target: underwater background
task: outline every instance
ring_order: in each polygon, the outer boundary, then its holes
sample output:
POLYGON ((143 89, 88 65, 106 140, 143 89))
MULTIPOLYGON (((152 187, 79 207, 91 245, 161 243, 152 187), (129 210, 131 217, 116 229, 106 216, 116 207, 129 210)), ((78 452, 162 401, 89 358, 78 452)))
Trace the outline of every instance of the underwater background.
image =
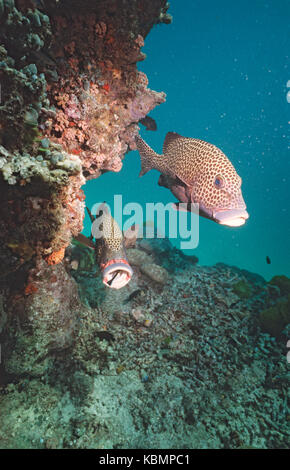
MULTIPOLYGON (((248 0, 243 2, 191 0, 182 1, 172 0, 170 4, 170 12, 173 16, 173 23, 166 28, 155 27, 146 38, 144 50, 148 58, 138 66, 149 77, 149 88, 167 93, 166 102, 154 109, 150 114, 157 122, 157 132, 150 132, 140 125, 142 136, 155 151, 161 153, 165 135, 169 131, 175 131, 187 137, 199 138, 214 144, 223 150, 232 162, 243 181, 242 190, 250 217, 243 227, 233 228, 221 226, 201 218, 198 248, 188 253, 196 255, 203 266, 222 262, 258 273, 268 280, 276 274, 290 275, 290 251, 289 180, 290 176, 289 137, 290 104, 287 100, 287 83, 290 78, 289 67, 289 23, 290 5, 287 0, 274 1, 248 0), (266 255, 270 258, 272 264, 266 264, 266 255)), ((109 172, 96 180, 87 182, 84 188, 87 206, 106 200, 113 208, 113 194, 122 194, 124 203, 137 202, 145 206, 146 202, 162 202, 166 204, 175 200, 170 191, 157 185, 159 174, 155 169, 139 179, 140 159, 138 152, 131 152, 124 158, 122 171, 118 173, 109 172)), ((84 233, 88 234, 90 230, 89 220, 86 216, 84 233)), ((172 239, 172 243, 179 247, 181 241, 172 239)))
POLYGON ((100 451, 124 449, 290 449, 290 383, 289 142, 290 79, 288 66, 290 4, 286 1, 172 1, 170 7, 165 0, 0 0, 0 76, 2 97, 0 113, 0 449, 96 449, 100 451), (244 226, 230 229, 200 217, 200 242, 196 250, 181 252, 179 239, 160 238, 130 240, 104 235, 100 244, 89 245, 79 233, 90 234, 88 215, 82 225, 84 209, 104 200, 112 207, 114 195, 121 194, 125 203, 175 202, 171 192, 157 185, 159 174, 154 169, 139 180, 140 157, 137 151, 124 152, 134 148, 139 120, 149 113, 157 124, 157 131, 150 132, 140 125, 140 135, 160 154, 165 134, 171 130, 188 137, 197 137, 217 145, 229 157, 243 181, 242 190, 250 216, 244 226))

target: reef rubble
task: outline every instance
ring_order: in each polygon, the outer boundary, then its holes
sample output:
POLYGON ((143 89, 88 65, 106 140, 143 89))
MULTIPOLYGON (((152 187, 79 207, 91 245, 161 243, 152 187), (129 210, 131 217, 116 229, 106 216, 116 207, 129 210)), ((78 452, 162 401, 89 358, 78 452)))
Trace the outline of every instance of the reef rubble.
POLYGON ((168 240, 153 240, 150 249, 150 242, 141 240, 134 249, 134 259, 145 261, 167 272, 162 282, 158 282, 135 263, 134 268, 135 273, 130 284, 120 291, 105 288, 96 274, 90 255, 85 254, 86 249, 78 246, 70 247, 65 255, 65 267, 74 277, 83 304, 77 308, 76 342, 51 352, 49 361, 44 357, 37 357, 37 369, 30 350, 22 351, 26 373, 13 368, 15 355, 11 364, 10 376, 0 390, 1 423, 0 436, 0 448, 104 448, 111 449, 136 448, 287 448, 289 444, 289 365, 286 358, 286 330, 275 338, 264 332, 260 320, 260 311, 278 302, 277 295, 261 277, 223 264, 207 267, 200 266, 171 246, 168 240), (251 289, 251 297, 238 297, 234 286, 239 282, 247 283, 251 289), (167 258, 159 257, 165 248, 167 253, 167 258))

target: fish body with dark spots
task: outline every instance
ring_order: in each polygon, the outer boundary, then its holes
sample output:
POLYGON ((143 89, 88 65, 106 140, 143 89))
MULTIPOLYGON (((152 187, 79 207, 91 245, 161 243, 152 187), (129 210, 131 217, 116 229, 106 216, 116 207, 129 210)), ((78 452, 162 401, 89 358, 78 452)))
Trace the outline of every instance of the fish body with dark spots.
POLYGON ((108 207, 105 203, 98 207, 98 214, 94 217, 87 207, 92 224, 92 237, 89 239, 80 233, 76 238, 79 242, 95 250, 96 261, 100 268, 102 273, 103 283, 109 288, 119 289, 125 286, 130 280, 133 274, 133 271, 128 262, 125 248, 131 244, 134 237, 137 237, 139 227, 130 228, 124 235, 120 229, 117 223, 111 215, 108 207))
MULTIPOLYGON (((166 136, 163 147, 163 155, 158 155, 141 137, 137 136, 136 141, 137 148, 140 154, 142 167, 140 177, 153 168, 160 171, 159 185, 169 188, 180 202, 188 204, 198 204, 200 215, 223 225, 234 226, 243 225, 249 216, 246 210, 246 206, 241 191, 241 185, 242 181, 228 157, 216 146, 207 142, 197 139, 184 137, 174 132, 169 132, 166 136)), ((178 209, 178 204, 174 207, 178 209)))

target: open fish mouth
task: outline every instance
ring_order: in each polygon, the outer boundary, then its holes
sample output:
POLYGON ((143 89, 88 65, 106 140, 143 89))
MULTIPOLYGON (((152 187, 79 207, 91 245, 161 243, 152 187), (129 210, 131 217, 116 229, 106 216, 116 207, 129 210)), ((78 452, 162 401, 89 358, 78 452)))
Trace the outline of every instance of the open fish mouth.
POLYGON ((213 218, 218 224, 225 225, 232 227, 237 227, 245 224, 246 220, 250 217, 247 211, 243 209, 229 209, 227 210, 217 211, 213 213, 213 218))
POLYGON ((126 260, 114 260, 114 263, 109 263, 104 267, 103 272, 103 283, 108 287, 115 289, 119 289, 123 287, 130 281, 133 274, 133 270, 132 269, 126 260))

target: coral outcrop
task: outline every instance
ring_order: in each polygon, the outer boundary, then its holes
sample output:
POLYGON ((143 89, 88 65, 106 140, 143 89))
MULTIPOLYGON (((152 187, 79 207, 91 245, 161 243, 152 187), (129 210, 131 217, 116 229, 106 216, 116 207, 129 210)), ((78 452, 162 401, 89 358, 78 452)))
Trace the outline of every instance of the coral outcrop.
POLYGON ((262 330, 274 337, 280 337, 283 331, 290 323, 290 279, 284 275, 274 276, 268 283, 269 294, 270 294, 267 308, 263 309, 260 314, 260 322, 262 330))
POLYGON ((84 205, 81 187, 87 178, 95 178, 105 171, 119 171, 122 166, 122 159, 127 151, 134 147, 134 137, 138 131, 138 121, 157 105, 165 100, 165 95, 148 89, 146 76, 137 70, 136 63, 146 57, 141 51, 146 36, 153 24, 170 21, 170 16, 166 12, 168 6, 164 0, 141 2, 122 2, 87 0, 81 2, 46 0, 42 2, 1 0, 0 63, 1 96, 0 115, 0 182, 1 206, 12 204, 10 214, 14 214, 13 205, 17 205, 22 219, 15 217, 16 233, 11 233, 11 224, 5 213, 5 207, 0 208, 4 227, 1 234, 1 255, 8 272, 17 268, 22 261, 15 245, 29 244, 31 251, 44 258, 54 253, 66 249, 72 236, 81 231, 84 205), (7 251, 7 240, 15 248, 7 251), (39 234, 37 243, 34 236, 37 228, 39 234), (32 205, 31 218, 27 208, 32 205))
POLYGON ((6 321, 9 326, 6 333, 2 338, 2 350, 5 354, 4 359, 5 371, 11 376, 41 376, 52 366, 54 355, 66 350, 71 347, 79 332, 79 311, 84 309, 79 300, 77 285, 72 280, 61 263, 53 267, 49 266, 44 260, 40 260, 30 273, 26 283, 24 299, 20 292, 9 299, 11 303, 6 321))
MULTIPOLYGON (((167 240, 142 240, 134 249, 134 258, 152 263, 166 270, 166 260, 158 258, 166 245, 169 259, 176 259, 176 270, 172 269, 166 282, 162 284, 155 282, 135 266, 135 273, 130 284, 120 291, 105 288, 92 272, 86 269, 91 263, 84 250, 84 263, 79 248, 66 250, 66 263, 74 274, 83 302, 78 314, 79 322, 76 326, 74 313, 71 319, 71 331, 77 329, 78 341, 70 345, 62 331, 49 334, 60 349, 47 364, 47 357, 38 355, 37 367, 43 372, 37 377, 14 369, 14 375, 0 391, 1 422, 0 448, 95 448, 99 449, 150 448, 289 448, 289 410, 287 403, 289 376, 286 354, 286 334, 274 339, 260 329, 260 313, 268 304, 270 294, 266 282, 260 277, 239 269, 220 264, 212 267, 202 267, 183 257, 167 240), (233 291, 233 286, 239 282, 248 282, 253 296, 239 298, 233 291), (71 264, 78 259, 79 265, 71 264)), ((38 326, 48 331, 53 325, 44 326, 43 308, 35 303, 35 311, 39 311, 38 326)), ((30 363, 35 370, 35 357, 27 351, 26 370, 30 363)), ((11 364, 16 365, 17 352, 11 358, 11 364)))
POLYGON ((268 308, 261 311, 260 316, 260 321, 262 330, 274 337, 279 336, 287 325, 290 324, 290 294, 286 300, 281 300, 277 302, 272 306, 268 308))
POLYGON ((137 69, 137 63, 146 57, 141 50, 146 36, 154 24, 170 22, 171 18, 167 13, 168 5, 165 0, 132 1, 72 0, 0 0, 0 216, 0 241, 1 285, 3 312, 0 321, 5 338, 3 356, 10 374, 21 370, 25 373, 38 373, 39 366, 28 368, 24 357, 16 356, 24 348, 30 353, 35 348, 36 361, 51 350, 45 340, 51 341, 50 327, 54 323, 60 331, 67 329, 67 336, 71 335, 72 327, 65 316, 65 309, 70 309, 67 296, 75 290, 74 280, 65 272, 64 265, 58 268, 72 239, 81 231, 84 214, 84 195, 81 188, 87 179, 99 177, 104 171, 120 171, 125 153, 134 147, 134 137, 138 131, 138 121, 146 116, 151 109, 165 100, 165 93, 149 90, 147 77, 137 69), (44 291, 51 292, 52 286, 55 293, 55 301, 51 303, 51 295, 44 296, 44 291), (22 333, 22 322, 27 324, 28 335, 22 333), (39 311, 39 317, 31 314, 32 310, 39 311))
POLYGON ((282 296, 286 296, 290 295, 290 280, 287 276, 283 275, 279 275, 281 276, 274 276, 269 282, 269 286, 274 286, 279 288, 280 294, 282 296))

